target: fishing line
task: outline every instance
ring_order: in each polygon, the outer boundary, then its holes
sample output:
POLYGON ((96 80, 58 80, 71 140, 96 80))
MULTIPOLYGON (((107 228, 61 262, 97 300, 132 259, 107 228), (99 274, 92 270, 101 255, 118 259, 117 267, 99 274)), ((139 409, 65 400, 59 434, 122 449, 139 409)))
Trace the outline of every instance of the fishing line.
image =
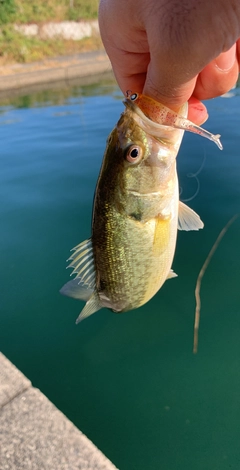
MULTIPOLYGON (((197 183, 197 188, 194 194, 190 197, 185 199, 181 199, 183 203, 184 202, 188 202, 192 200, 198 195, 200 188, 200 183, 198 178, 193 174, 187 174, 187 177, 191 178, 195 177, 195 179, 197 183)), ((180 194, 181 196, 181 192, 182 192, 181 190, 180 194)), ((182 188, 181 189, 182 191, 182 188)))
POLYGON ((239 214, 235 214, 228 222, 221 231, 218 236, 207 257, 199 273, 196 284, 195 291, 196 306, 195 313, 194 331, 193 348, 193 353, 196 354, 198 350, 198 336, 200 320, 201 301, 200 294, 201 285, 202 279, 209 264, 213 255, 226 232, 233 223, 239 216, 239 214))
MULTIPOLYGON (((205 164, 206 158, 206 151, 204 147, 204 154, 202 162, 197 172, 193 173, 187 173, 186 177, 187 176, 189 178, 195 178, 197 184, 197 188, 195 192, 191 197, 184 199, 181 200, 184 202, 188 202, 194 199, 198 194, 200 190, 200 182, 198 178, 198 176, 201 172, 205 164)), ((182 186, 180 189, 180 195, 181 195, 183 191, 182 186)))

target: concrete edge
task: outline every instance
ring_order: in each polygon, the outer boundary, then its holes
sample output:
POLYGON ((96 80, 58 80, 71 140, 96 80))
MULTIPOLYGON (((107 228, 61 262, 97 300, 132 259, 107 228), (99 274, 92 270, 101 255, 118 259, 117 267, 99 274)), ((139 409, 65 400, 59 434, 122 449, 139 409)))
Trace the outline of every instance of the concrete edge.
POLYGON ((45 396, 41 391, 32 386, 30 381, 0 352, 0 461, 1 470, 43 470, 51 470, 55 469, 62 470, 117 470, 108 458, 59 410, 45 396))
POLYGON ((111 64, 106 53, 103 51, 99 51, 92 53, 84 53, 77 56, 73 56, 62 58, 51 59, 33 64, 19 65, 13 65, 12 67, 0 68, 0 93, 9 90, 19 90, 24 87, 29 87, 40 84, 44 84, 59 81, 63 81, 67 83, 72 79, 92 76, 98 74, 106 73, 111 71, 111 64))

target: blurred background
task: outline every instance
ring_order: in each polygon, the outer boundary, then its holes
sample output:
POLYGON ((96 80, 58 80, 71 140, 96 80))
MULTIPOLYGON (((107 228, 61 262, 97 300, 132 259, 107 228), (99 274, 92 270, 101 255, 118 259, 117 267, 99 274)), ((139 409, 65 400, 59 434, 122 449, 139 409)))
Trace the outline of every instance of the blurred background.
POLYGON ((39 0, 1 0, 0 5, 0 26, 1 30, 0 41, 0 66, 15 62, 20 63, 27 63, 61 55, 74 54, 79 52, 100 49, 102 45, 98 32, 97 16, 99 0, 46 0, 43 2, 39 0))

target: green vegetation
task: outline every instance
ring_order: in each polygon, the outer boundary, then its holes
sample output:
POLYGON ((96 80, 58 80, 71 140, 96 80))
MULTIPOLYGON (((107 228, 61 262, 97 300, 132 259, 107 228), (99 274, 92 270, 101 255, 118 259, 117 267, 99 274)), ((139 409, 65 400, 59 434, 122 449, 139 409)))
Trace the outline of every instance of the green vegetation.
POLYGON ((16 7, 15 2, 14 0, 0 0, 0 24, 5 24, 10 21, 13 18, 16 11, 16 7))
POLYGON ((10 21, 13 17, 16 11, 16 6, 14 0, 0 0, 0 24, 5 24, 10 21))
POLYGON ((42 60, 46 58, 55 57, 63 55, 70 55, 102 48, 102 43, 99 36, 87 38, 78 41, 66 40, 60 38, 43 40, 37 37, 26 37, 14 30, 13 25, 8 25, 1 28, 0 43, 0 66, 15 62, 22 63, 27 63, 42 60))
MULTIPOLYGON (((68 7, 68 10, 67 15, 69 20, 90 19, 97 18, 98 14, 98 10, 99 0, 72 0, 72 7, 68 7)), ((68 0, 67 3, 71 5, 71 1, 68 0)))
POLYGON ((44 0, 46 1, 38 0, 0 0, 0 24, 6 24, 15 22, 19 24, 22 23, 37 23, 41 22, 70 20, 91 19, 97 18, 99 0, 44 0))
POLYGON ((42 24, 51 21, 57 22, 69 20, 88 20, 97 18, 99 0, 0 0, 0 65, 15 62, 30 62, 45 59, 43 58, 69 54, 74 54, 82 51, 95 50, 103 47, 99 37, 88 38, 78 41, 59 39, 43 39, 39 37, 26 37, 14 30, 14 24, 29 24, 33 23, 42 24))

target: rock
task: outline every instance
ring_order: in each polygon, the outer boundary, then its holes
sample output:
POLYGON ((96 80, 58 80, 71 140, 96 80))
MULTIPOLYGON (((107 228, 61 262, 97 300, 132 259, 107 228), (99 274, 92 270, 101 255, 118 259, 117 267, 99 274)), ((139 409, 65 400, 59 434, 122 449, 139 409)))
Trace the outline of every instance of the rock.
POLYGON ((58 37, 60 37, 66 40, 73 40, 75 41, 80 40, 86 37, 90 37, 95 34, 99 34, 99 28, 97 19, 92 21, 81 21, 77 22, 73 21, 53 22, 46 23, 41 26, 36 25, 38 24, 20 25, 14 25, 14 29, 20 33, 26 36, 31 37, 35 37, 37 36, 43 39, 52 39, 58 37))
POLYGON ((37 24, 28 24, 24 25, 14 25, 14 30, 26 36, 31 37, 37 36, 39 32, 39 28, 37 24))

